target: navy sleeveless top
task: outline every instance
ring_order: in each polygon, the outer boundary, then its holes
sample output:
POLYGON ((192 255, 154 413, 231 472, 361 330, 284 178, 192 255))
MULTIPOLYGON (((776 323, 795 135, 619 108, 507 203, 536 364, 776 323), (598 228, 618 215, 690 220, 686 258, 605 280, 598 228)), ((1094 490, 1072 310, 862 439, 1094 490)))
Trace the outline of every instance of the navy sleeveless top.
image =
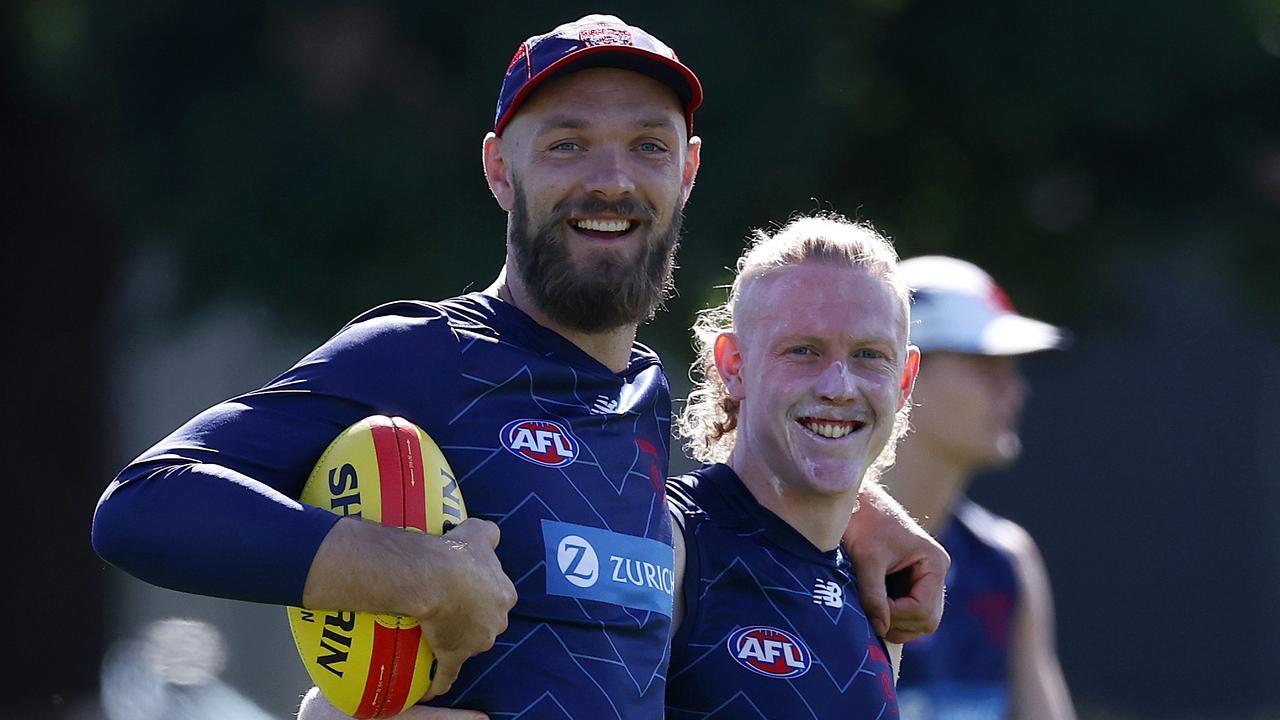
POLYGON ((946 583, 946 604, 940 630, 905 644, 898 688, 904 716, 924 720, 958 720, 965 718, 1000 720, 1009 716, 1009 637, 1018 594, 1018 581, 1013 561, 994 538, 999 523, 1006 522, 963 497, 953 510, 953 519, 938 539, 952 557, 946 583))
POLYGON ((864 614, 849 563, 840 551, 821 552, 787 523, 759 504, 730 468, 719 463, 667 481, 668 498, 683 524, 687 558, 683 589, 686 612, 672 642, 666 709, 668 720, 723 719, 898 718, 898 710, 891 666, 884 646, 864 614))

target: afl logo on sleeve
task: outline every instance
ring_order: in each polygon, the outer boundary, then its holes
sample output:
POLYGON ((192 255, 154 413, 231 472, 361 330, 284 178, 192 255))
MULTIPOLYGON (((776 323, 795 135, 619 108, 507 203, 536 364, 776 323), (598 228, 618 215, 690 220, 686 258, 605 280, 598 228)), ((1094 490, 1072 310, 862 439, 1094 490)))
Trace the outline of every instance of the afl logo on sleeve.
POLYGON ((773 678, 788 678, 802 676, 811 666, 812 656, 808 648, 799 637, 779 629, 767 626, 754 626, 740 629, 730 635, 727 644, 727 650, 740 665, 756 673, 773 678))
POLYGON ((553 421, 529 419, 519 419, 507 423, 500 432, 500 441, 504 447, 517 456, 530 462, 547 467, 562 467, 568 465, 576 460, 580 445, 576 438, 561 424, 553 421))

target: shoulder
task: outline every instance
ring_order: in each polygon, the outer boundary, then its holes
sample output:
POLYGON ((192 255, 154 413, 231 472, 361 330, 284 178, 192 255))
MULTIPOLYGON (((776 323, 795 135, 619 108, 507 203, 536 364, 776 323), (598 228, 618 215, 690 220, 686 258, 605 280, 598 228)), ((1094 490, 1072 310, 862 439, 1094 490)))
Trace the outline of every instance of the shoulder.
POLYGON ((957 504, 953 511, 955 518, 963 527, 980 540, 1013 556, 1022 555, 1029 551, 1035 551, 1035 545, 1029 533, 1017 523, 996 514, 965 498, 957 504))
POLYGON ((1010 560, 1023 586, 1043 576, 1044 563, 1035 541, 1027 530, 1013 521, 995 514, 969 500, 964 500, 955 507, 955 517, 975 536, 985 544, 998 550, 1010 560))
POLYGON ((667 501, 672 514, 682 527, 691 520, 699 520, 705 518, 708 513, 709 494, 718 473, 728 469, 722 465, 714 464, 704 466, 689 473, 668 478, 665 485, 667 501))
POLYGON ((631 367, 642 366, 647 366, 651 365, 659 368, 663 367, 660 357, 655 351, 642 343, 635 341, 632 346, 630 360, 631 367))
POLYGON ((673 516, 682 518, 689 513, 698 511, 698 504, 695 494, 698 480, 696 476, 690 474, 671 477, 666 480, 665 487, 667 501, 673 516))
POLYGON ((357 398, 383 405, 387 394, 400 395, 419 384, 435 384, 459 363, 458 338, 447 313, 440 304, 420 301, 396 301, 373 308, 355 317, 330 338, 266 386, 264 390, 308 390, 357 398), (432 368, 432 373, 421 372, 424 367, 432 368))
POLYGON ((439 301, 399 300, 382 304, 362 313, 345 324, 323 348, 347 350, 400 345, 402 350, 413 349, 415 359, 422 360, 421 351, 448 352, 449 348, 476 336, 495 336, 501 321, 488 298, 477 293, 439 301))
POLYGON ((438 304, 421 301, 411 301, 401 300, 380 305, 364 312, 349 321, 321 348, 342 351, 358 350, 370 345, 393 344, 421 339, 429 336, 442 339, 450 333, 448 316, 438 304))
POLYGON ((441 331, 478 322, 478 318, 464 297, 441 301, 399 300, 386 303, 367 310, 351 320, 340 330, 339 334, 354 331, 402 332, 426 329, 441 331))

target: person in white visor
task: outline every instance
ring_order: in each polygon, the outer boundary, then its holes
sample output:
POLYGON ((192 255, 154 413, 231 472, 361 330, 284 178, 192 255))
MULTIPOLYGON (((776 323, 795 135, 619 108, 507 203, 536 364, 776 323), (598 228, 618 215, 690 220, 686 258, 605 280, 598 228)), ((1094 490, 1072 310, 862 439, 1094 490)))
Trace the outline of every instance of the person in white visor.
POLYGON ((1064 329, 1017 314, 1005 293, 984 270, 966 261, 944 256, 923 256, 901 262, 899 272, 913 294, 911 342, 920 348, 923 362, 913 398, 912 431, 898 447, 896 464, 882 478, 889 490, 949 552, 953 561, 946 579, 947 604, 939 631, 905 644, 899 689, 902 717, 922 720, 1024 718, 1038 720, 1073 719, 1075 713, 1056 652, 1051 592, 1044 564, 1034 542, 1023 528, 976 505, 964 495, 975 473, 1009 466, 1020 456, 1019 420, 1028 391, 1017 364, 1020 355, 1064 347, 1069 338, 1064 329))

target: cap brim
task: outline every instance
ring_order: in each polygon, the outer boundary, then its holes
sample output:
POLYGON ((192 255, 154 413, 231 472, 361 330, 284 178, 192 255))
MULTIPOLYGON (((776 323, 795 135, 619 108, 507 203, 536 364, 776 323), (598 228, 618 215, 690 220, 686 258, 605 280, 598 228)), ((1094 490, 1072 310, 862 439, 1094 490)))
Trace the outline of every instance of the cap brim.
POLYGON ((1066 331, 1053 325, 1015 314, 1009 314, 996 317, 983 328, 975 349, 970 351, 976 354, 993 355, 1017 355, 1064 348, 1069 344, 1070 338, 1066 331))
POLYGON ((547 82, 573 72, 595 67, 610 67, 633 71, 646 75, 670 87, 676 94, 684 110, 687 129, 691 135, 693 113, 703 100, 703 92, 699 81, 690 69, 677 61, 649 50, 627 45, 596 45, 572 52, 549 65, 527 82, 509 103, 505 113, 496 123, 494 133, 500 136, 519 108, 532 92, 547 82))

